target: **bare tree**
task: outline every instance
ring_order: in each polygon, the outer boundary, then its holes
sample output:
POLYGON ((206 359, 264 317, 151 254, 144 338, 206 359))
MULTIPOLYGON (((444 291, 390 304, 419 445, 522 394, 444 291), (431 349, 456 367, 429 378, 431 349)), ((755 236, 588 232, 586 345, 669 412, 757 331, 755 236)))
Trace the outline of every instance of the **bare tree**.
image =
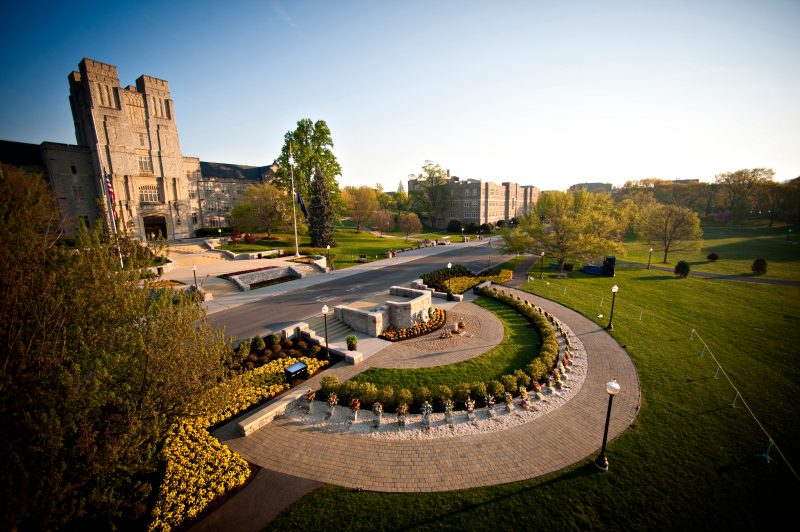
POLYGON ((378 230, 381 234, 391 229, 394 223, 394 217, 390 211, 383 209, 381 209, 374 212, 371 218, 371 223, 374 228, 378 230))
POLYGON ((408 241, 408 239, 411 234, 420 232, 422 228, 422 225, 416 213, 404 213, 399 216, 399 226, 401 230, 405 235, 405 240, 408 241))
POLYGON ((652 242, 655 248, 664 251, 663 263, 667 263, 668 253, 672 251, 686 251, 699 249, 702 237, 702 231, 700 225, 700 220, 696 213, 690 209, 674 205, 653 204, 643 209, 639 221, 639 231, 642 236, 652 242))

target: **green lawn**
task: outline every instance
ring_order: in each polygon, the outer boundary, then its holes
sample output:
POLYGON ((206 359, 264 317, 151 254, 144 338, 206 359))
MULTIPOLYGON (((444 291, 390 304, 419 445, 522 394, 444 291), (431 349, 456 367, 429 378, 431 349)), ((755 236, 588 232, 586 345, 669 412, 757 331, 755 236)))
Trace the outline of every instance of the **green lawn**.
POLYGON ((505 330, 504 339, 498 346, 478 357, 451 365, 412 369, 394 369, 372 368, 351 379, 360 382, 371 382, 380 388, 389 384, 396 390, 404 388, 414 390, 422 386, 435 390, 438 385, 453 386, 460 383, 488 382, 505 374, 511 374, 517 369, 524 369, 539 353, 540 341, 538 332, 530 327, 526 319, 508 306, 490 298, 481 297, 476 300, 476 304, 494 313, 503 323, 505 330))
MULTIPOLYGON (((693 270, 725 274, 739 274, 750 275, 752 262, 760 256, 768 261, 768 271, 764 277, 800 280, 800 269, 797 264, 800 259, 800 227, 793 227, 791 240, 787 239, 789 227, 748 226, 735 228, 703 224, 704 237, 701 250, 696 252, 677 252, 669 254, 667 266, 673 267, 680 260, 685 260, 690 263, 693 270), (712 252, 718 253, 720 259, 714 262, 708 261, 707 256, 712 252)), ((652 246, 640 241, 627 241, 625 245, 625 250, 620 259, 647 264, 648 259, 648 249, 652 246)), ((663 252, 653 251, 652 265, 662 266, 663 252)))
MULTIPOLYGON (((384 258, 387 251, 411 247, 416 243, 406 242, 402 238, 382 237, 377 237, 366 231, 356 233, 355 229, 346 224, 347 220, 344 225, 335 228, 336 247, 331 248, 331 254, 335 257, 334 262, 336 268, 341 269, 353 266, 361 255, 366 255, 368 260, 376 260, 380 258, 384 258)), ((253 244, 238 243, 224 245, 223 249, 238 253, 266 251, 272 249, 283 249, 285 253, 292 253, 294 246, 294 234, 273 233, 274 240, 260 240, 266 235, 255 235, 259 239, 253 244)), ((310 237, 306 235, 298 235, 299 248, 310 247, 310 237)))
MULTIPOLYGON (((614 279, 576 274, 562 281, 550 276, 525 285, 531 291, 565 303, 605 325, 608 319, 612 283, 619 285, 614 314, 614 337, 627 348, 638 368, 642 391, 642 406, 634 426, 609 445, 610 472, 600 475, 590 462, 593 457, 555 474, 523 482, 455 492, 424 494, 386 494, 358 492, 327 486, 310 493, 279 516, 270 530, 462 529, 474 530, 573 529, 639 530, 644 529, 793 529, 796 502, 800 499, 800 482, 782 462, 768 464, 758 456, 766 450, 768 441, 740 401, 733 409, 734 391, 724 378, 714 379, 716 368, 709 355, 699 356, 702 345, 698 339, 689 340, 692 327, 698 331, 796 470, 800 467, 800 360, 797 356, 800 339, 800 288, 771 286, 694 278, 680 280, 661 272, 622 267, 614 279)), ((541 435, 547 439, 558 439, 556 433, 541 435)))

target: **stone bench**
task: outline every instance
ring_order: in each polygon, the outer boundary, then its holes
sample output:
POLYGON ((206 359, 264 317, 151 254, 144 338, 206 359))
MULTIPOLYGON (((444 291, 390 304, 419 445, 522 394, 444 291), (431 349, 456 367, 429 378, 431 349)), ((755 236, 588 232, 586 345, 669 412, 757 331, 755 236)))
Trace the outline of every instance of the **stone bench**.
POLYGON ((304 385, 290 390, 283 395, 255 410, 243 418, 237 423, 237 427, 240 433, 244 436, 250 435, 271 422, 276 417, 283 414, 292 402, 303 397, 311 387, 304 385))

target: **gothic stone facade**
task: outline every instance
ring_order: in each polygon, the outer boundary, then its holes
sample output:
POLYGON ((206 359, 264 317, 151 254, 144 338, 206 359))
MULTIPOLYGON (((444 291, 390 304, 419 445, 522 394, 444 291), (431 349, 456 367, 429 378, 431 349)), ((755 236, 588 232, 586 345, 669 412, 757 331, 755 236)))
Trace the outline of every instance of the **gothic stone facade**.
MULTIPOLYGON (((160 235, 169 239, 192 238, 199 227, 218 227, 229 224, 229 212, 244 189, 251 184, 270 181, 277 166, 258 167, 202 162, 197 157, 186 157, 181 154, 174 106, 167 81, 145 75, 139 77, 134 85, 122 87, 115 66, 85 58, 68 77, 77 146, 46 142, 40 144, 40 163, 26 165, 41 168, 55 192, 66 231, 72 233, 81 219, 90 224, 101 216, 95 198, 104 197, 104 175, 109 175, 115 194, 116 223, 121 231, 144 240, 160 235)), ((3 145, 3 162, 13 164, 25 158, 20 153, 28 153, 33 146, 1 141, 3 145)))

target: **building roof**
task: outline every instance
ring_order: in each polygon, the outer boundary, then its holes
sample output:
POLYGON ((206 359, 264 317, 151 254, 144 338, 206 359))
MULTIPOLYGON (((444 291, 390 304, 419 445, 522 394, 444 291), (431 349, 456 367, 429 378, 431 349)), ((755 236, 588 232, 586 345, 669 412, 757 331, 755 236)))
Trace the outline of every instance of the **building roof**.
POLYGON ((0 162, 16 166, 27 167, 39 167, 44 168, 41 152, 41 146, 37 144, 0 140, 0 162))
POLYGON ((275 165, 267 166, 252 166, 223 163, 200 161, 200 166, 202 177, 211 177, 219 179, 240 180, 259 182, 262 181, 269 181, 274 177, 275 165))

